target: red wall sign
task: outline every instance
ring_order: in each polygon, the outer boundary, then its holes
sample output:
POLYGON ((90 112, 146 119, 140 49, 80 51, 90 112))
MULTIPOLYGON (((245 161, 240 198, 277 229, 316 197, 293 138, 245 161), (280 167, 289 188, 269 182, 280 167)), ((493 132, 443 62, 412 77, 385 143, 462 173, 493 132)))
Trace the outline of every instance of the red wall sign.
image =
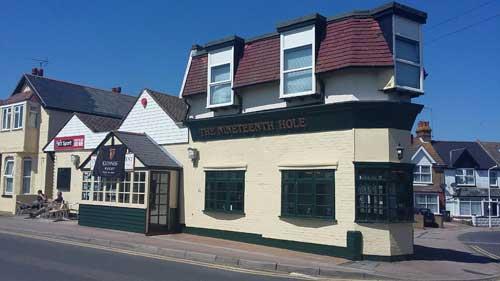
POLYGON ((78 136, 58 137, 54 138, 54 150, 57 151, 73 150, 82 149, 84 148, 85 137, 84 135, 80 135, 78 136))

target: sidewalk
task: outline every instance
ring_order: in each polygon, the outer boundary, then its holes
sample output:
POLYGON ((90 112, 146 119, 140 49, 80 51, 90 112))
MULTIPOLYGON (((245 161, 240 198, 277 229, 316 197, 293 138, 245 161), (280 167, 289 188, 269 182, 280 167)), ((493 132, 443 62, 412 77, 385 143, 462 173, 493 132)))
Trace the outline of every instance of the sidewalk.
POLYGON ((79 226, 73 221, 56 223, 45 220, 28 220, 18 217, 5 217, 0 217, 0 231, 34 235, 68 240, 170 257, 258 270, 302 273, 309 275, 353 279, 387 279, 410 280, 470 280, 491 279, 500 274, 500 265, 495 261, 475 253, 456 239, 459 234, 482 229, 449 224, 446 229, 435 229, 419 230, 415 232, 416 253, 414 260, 390 263, 386 262, 361 261, 355 262, 340 258, 309 254, 269 247, 185 234, 177 234, 147 237, 140 234, 79 226))

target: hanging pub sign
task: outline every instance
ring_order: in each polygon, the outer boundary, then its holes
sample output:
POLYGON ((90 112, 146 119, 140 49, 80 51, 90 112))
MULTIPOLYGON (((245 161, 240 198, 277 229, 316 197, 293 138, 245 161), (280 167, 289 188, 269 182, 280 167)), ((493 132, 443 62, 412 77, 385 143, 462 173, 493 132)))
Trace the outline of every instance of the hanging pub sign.
POLYGON ((125 163, 126 147, 123 145, 113 145, 111 146, 102 146, 99 150, 94 166, 93 173, 94 176, 105 178, 110 178, 123 179, 125 175, 125 163))
POLYGON ((58 137, 54 138, 54 150, 57 151, 73 150, 84 149, 85 136, 83 135, 79 135, 77 136, 58 137))
POLYGON ((130 171, 134 170, 135 161, 135 155, 132 153, 127 153, 125 156, 125 169, 126 171, 130 171))

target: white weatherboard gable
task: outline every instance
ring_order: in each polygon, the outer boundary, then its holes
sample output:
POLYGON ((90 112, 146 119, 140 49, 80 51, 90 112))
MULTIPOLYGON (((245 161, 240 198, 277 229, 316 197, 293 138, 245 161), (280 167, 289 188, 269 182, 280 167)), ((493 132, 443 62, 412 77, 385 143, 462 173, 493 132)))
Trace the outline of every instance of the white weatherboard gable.
POLYGON ((179 127, 173 119, 158 105, 150 94, 145 90, 144 90, 135 104, 120 126, 119 131, 139 133, 145 133, 157 143, 161 145, 179 143, 188 143, 188 129, 179 127), (147 105, 145 108, 140 101, 144 98, 147 99, 147 105))
MULTIPOLYGON (((65 137, 83 135, 85 136, 84 149, 95 149, 102 141, 106 136, 108 132, 102 132, 96 133, 90 130, 75 114, 58 133, 55 137, 65 137)), ((54 141, 53 138, 47 146, 44 151, 48 152, 54 151, 54 141)))
POLYGON ((419 165, 431 165, 436 163, 436 162, 430 155, 422 145, 412 157, 411 159, 414 164, 419 165))

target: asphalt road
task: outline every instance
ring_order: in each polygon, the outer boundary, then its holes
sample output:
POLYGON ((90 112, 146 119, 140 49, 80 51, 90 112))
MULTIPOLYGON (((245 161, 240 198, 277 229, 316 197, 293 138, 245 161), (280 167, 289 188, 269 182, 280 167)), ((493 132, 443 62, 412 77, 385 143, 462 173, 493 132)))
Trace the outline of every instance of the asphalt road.
POLYGON ((459 236, 459 240, 469 245, 474 246, 486 251, 486 253, 493 254, 492 258, 499 257, 500 259, 500 231, 483 231, 479 232, 472 232, 463 234, 459 236))
POLYGON ((85 281, 90 280, 109 281, 113 280, 122 281, 160 281, 191 281, 230 280, 247 281, 268 280, 295 280, 286 278, 267 276, 209 268, 202 266, 131 255, 103 250, 22 237, 0 234, 0 281, 31 281, 35 280, 66 281, 85 281))

